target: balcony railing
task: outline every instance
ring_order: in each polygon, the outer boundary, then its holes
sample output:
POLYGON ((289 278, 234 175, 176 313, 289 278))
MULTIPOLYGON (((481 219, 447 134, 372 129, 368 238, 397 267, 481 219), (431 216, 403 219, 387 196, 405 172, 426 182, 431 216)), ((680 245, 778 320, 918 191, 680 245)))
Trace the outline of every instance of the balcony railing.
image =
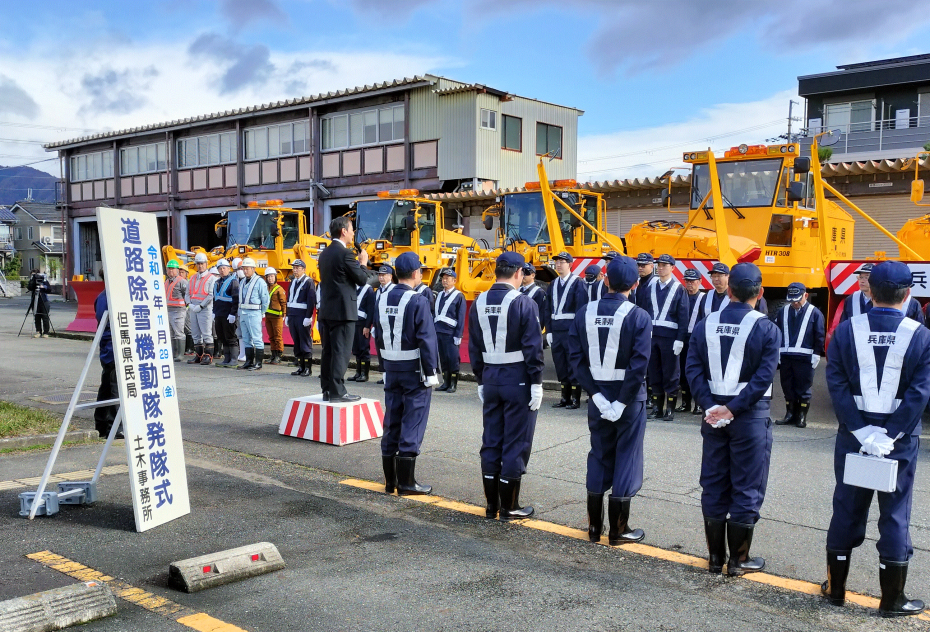
POLYGON ((887 119, 868 122, 852 123, 842 126, 831 125, 820 128, 807 129, 808 137, 800 139, 802 149, 809 151, 811 143, 811 136, 832 128, 841 130, 841 139, 832 146, 833 154, 853 154, 886 151, 901 151, 909 154, 921 149, 925 144, 930 143, 930 116, 926 115, 918 117, 887 119))

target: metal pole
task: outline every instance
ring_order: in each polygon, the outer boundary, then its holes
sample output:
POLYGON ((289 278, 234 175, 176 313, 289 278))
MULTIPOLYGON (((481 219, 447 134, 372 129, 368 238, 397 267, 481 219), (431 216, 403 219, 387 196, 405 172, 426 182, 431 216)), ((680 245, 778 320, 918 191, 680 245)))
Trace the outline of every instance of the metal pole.
POLYGON ((79 399, 91 362, 98 347, 103 333, 107 326, 108 320, 108 311, 105 311, 98 326, 93 342, 88 354, 78 382, 74 391, 51 453, 32 504, 28 520, 33 520, 35 516, 56 460, 76 405, 79 399))
POLYGON ((96 483, 101 473, 109 448, 114 440, 115 436, 122 424, 123 409, 121 405, 113 422, 105 445, 93 477, 92 482, 96 483))

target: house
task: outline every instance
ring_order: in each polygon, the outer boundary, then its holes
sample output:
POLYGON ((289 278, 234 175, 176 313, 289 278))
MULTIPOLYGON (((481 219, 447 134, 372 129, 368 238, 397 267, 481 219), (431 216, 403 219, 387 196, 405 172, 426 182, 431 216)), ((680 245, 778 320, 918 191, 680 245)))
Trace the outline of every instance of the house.
POLYGON ((37 268, 46 273, 52 285, 61 283, 63 277, 65 244, 63 236, 61 211, 53 204, 39 203, 28 199, 14 204, 10 209, 15 221, 13 228, 13 246, 22 259, 21 275, 28 276, 29 271, 37 268))
POLYGON ((16 222, 16 218, 7 206, 0 206, 0 268, 3 268, 16 253, 13 240, 14 231, 13 229, 16 222))

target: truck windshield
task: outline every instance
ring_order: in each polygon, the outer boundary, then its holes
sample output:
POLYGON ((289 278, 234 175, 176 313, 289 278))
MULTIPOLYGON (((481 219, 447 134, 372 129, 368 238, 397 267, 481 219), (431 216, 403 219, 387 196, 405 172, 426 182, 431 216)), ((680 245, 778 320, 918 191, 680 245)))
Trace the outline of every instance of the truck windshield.
MULTIPOLYGON (((716 163, 725 206, 744 207, 773 207, 783 159, 751 160, 716 163)), ((708 164, 695 164, 693 169, 691 195, 691 209, 697 208, 711 189, 708 164)), ((713 204, 710 198, 706 206, 711 209, 713 204)))
POLYGON ((275 249, 275 237, 271 234, 275 224, 274 211, 250 210, 242 210, 240 211, 228 211, 227 216, 227 248, 237 245, 246 245, 256 249, 275 249))
MULTIPOLYGON (((504 226, 505 238, 525 242, 531 245, 550 243, 550 239, 541 192, 510 194, 504 196, 504 226)), ((573 245, 573 232, 568 220, 569 213, 561 206, 556 205, 556 213, 559 217, 562 236, 566 245, 573 245)), ((576 204, 576 200, 565 200, 570 205, 576 204)))
POLYGON ((404 226, 404 218, 414 213, 414 202, 409 200, 380 199, 376 200, 358 201, 356 209, 356 240, 360 243, 366 240, 376 240, 383 239, 389 241, 396 246, 411 246, 411 231, 404 226))

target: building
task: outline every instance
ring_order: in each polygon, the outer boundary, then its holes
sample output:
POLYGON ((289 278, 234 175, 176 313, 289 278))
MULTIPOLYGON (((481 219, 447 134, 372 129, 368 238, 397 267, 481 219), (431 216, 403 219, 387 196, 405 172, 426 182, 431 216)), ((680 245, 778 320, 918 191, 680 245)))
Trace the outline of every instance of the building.
POLYGON ((39 268, 48 275, 50 283, 54 285, 62 282, 64 267, 63 255, 65 250, 64 246, 62 214, 56 205, 24 200, 14 204, 10 209, 15 221, 13 228, 13 247, 22 259, 21 276, 28 276, 30 270, 39 268))
POLYGON ((69 272, 93 279, 99 250, 94 213, 97 206, 107 205, 154 213, 158 218, 162 242, 186 248, 198 245, 209 248, 220 244, 213 228, 224 210, 243 207, 251 200, 282 199, 287 206, 306 210, 311 231, 323 234, 331 218, 348 212, 351 201, 373 197, 381 190, 415 188, 425 192, 475 191, 518 186, 536 178, 537 155, 555 155, 548 168, 551 178, 575 178, 577 158, 577 120, 582 111, 526 98, 477 84, 466 84, 430 74, 333 92, 47 144, 47 151, 57 151, 65 166, 66 180, 61 201, 72 233, 69 272))
POLYGON ((7 206, 0 206, 0 270, 15 256, 15 248, 13 239, 14 233, 14 226, 16 218, 7 206))

